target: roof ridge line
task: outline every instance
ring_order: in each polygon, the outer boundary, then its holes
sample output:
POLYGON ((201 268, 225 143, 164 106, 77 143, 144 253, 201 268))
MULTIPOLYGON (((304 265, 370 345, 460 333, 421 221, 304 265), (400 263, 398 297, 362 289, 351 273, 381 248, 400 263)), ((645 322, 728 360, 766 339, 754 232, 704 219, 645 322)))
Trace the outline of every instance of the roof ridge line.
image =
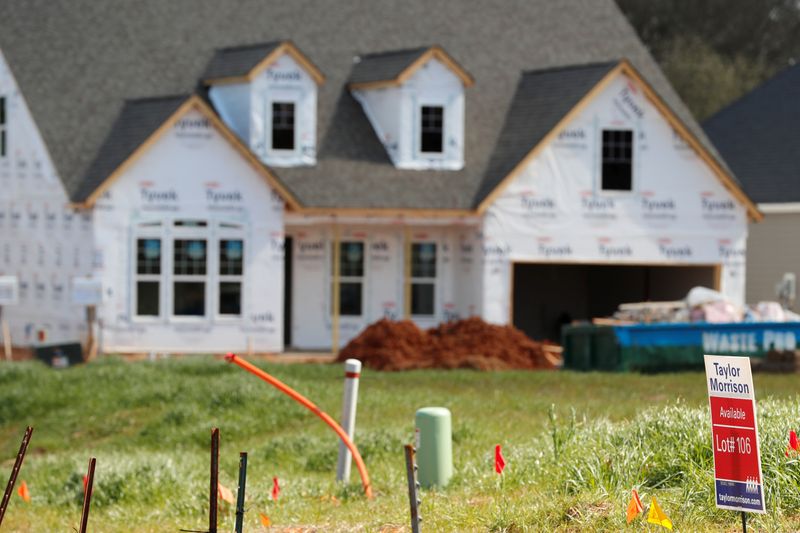
POLYGON ((166 95, 158 95, 142 97, 128 98, 124 98, 124 103, 133 103, 153 101, 163 100, 178 99, 188 99, 195 95, 200 96, 197 92, 189 92, 185 93, 177 93, 166 95))
POLYGON ((618 65, 626 59, 621 57, 615 60, 567 65, 564 65, 549 67, 538 69, 523 70, 521 75, 534 74, 539 74, 549 72, 557 72, 569 70, 575 70, 593 67, 607 66, 609 67, 618 65))
POLYGON ((392 55, 396 55, 413 52, 417 52, 422 53, 430 49, 439 46, 431 44, 419 47, 407 48, 395 50, 390 50, 357 55, 358 58, 363 59, 380 57, 392 55))
POLYGON ((277 40, 266 41, 255 43, 228 46, 215 48, 214 50, 222 52, 229 51, 238 51, 251 49, 255 49, 271 45, 276 45, 291 41, 288 39, 275 39, 277 40))

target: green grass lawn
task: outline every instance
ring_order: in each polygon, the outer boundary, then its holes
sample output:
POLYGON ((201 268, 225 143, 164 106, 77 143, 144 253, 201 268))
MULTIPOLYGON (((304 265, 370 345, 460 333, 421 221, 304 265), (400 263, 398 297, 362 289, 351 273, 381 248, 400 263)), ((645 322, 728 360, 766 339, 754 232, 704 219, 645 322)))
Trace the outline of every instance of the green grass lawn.
MULTIPOLYGON (((189 357, 168 361, 128 363, 112 359, 57 372, 36 363, 0 364, 0 457, 4 484, 26 424, 36 428, 20 478, 26 480, 33 499, 28 505, 15 495, 8 510, 3 531, 71 531, 79 522, 83 474, 90 456, 98 457, 90 531, 137 532, 200 529, 207 523, 208 447, 211 426, 221 429, 221 482, 235 491, 239 451, 249 451, 247 531, 261 531, 257 513, 267 514, 277 528, 303 524, 321 531, 379 530, 409 523, 402 444, 412 439, 414 411, 423 406, 447 406, 453 413, 455 477, 446 491, 423 493, 421 510, 426 531, 588 531, 625 529, 624 512, 631 486, 639 486, 646 506, 654 493, 679 531, 736 530, 739 516, 714 509, 711 454, 705 380, 701 373, 651 375, 544 372, 419 371, 402 373, 362 373, 356 440, 372 477, 377 498, 364 501, 355 469, 348 487, 334 483, 337 437, 313 415, 242 369, 208 357, 189 357), (508 464, 502 486, 493 470, 493 447, 502 443, 508 464), (277 505, 269 497, 273 476, 280 478, 282 491, 277 505)), ((798 376, 755 375, 769 514, 750 519, 756 530, 800 530, 800 462, 783 457, 788 430, 800 426, 798 376)), ((342 369, 339 365, 259 365, 306 395, 338 420, 341 407, 342 369)), ((232 531, 233 510, 222 503, 220 531, 232 531)), ((646 529, 641 522, 630 530, 646 529)))

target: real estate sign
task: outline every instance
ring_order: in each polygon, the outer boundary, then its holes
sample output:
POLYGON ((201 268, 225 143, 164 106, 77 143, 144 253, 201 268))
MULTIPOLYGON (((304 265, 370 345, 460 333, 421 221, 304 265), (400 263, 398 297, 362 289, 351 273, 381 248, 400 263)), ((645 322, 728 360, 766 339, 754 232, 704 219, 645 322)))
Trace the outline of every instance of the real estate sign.
POLYGON ((763 482, 759 449, 754 391, 749 357, 705 355, 705 365, 711 414, 716 502, 717 507, 723 509, 764 513, 765 507, 763 482))

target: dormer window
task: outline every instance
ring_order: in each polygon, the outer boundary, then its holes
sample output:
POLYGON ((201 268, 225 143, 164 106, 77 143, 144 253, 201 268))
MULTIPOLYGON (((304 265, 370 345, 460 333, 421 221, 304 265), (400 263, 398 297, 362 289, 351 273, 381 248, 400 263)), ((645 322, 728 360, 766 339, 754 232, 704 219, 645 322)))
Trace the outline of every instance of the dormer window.
POLYGON ((272 102, 272 122, 271 145, 273 150, 294 150, 295 146, 295 104, 290 102, 272 102))
POLYGON ((289 40, 217 49, 203 76, 204 83, 209 86, 209 98, 222 119, 265 164, 277 167, 307 166, 316 164, 317 120, 317 102, 318 86, 324 81, 324 77, 317 67, 289 40))
POLYGON ((422 106, 421 111, 421 130, 420 150, 424 153, 435 153, 439 154, 443 152, 444 118, 444 108, 441 106, 422 106))
POLYGON ((473 79, 458 63, 438 46, 371 54, 357 58, 350 78, 349 87, 354 97, 361 105, 376 134, 384 146, 392 162, 397 168, 421 170, 429 169, 444 170, 458 170, 464 167, 464 142, 465 88, 472 85, 473 79))

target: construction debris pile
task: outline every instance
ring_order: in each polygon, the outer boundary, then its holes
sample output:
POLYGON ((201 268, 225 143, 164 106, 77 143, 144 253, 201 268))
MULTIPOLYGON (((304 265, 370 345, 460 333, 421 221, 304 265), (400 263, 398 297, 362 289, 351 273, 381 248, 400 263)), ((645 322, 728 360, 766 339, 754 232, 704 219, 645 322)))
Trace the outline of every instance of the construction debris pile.
POLYGON ((475 317, 463 320, 444 323, 430 330, 422 330, 410 320, 394 321, 383 319, 371 325, 344 347, 338 355, 338 362, 351 358, 358 359, 369 368, 390 371, 431 368, 469 368, 482 370, 531 369, 553 369, 560 363, 559 348, 532 340, 519 330, 511 326, 494 325, 475 317))
POLYGON ((627 303, 621 304, 611 319, 598 319, 594 323, 611 324, 702 322, 715 323, 758 322, 781 322, 800 321, 800 316, 784 308, 777 302, 762 302, 742 308, 729 301, 719 292, 703 287, 694 287, 687 295, 685 299, 676 301, 627 303))

